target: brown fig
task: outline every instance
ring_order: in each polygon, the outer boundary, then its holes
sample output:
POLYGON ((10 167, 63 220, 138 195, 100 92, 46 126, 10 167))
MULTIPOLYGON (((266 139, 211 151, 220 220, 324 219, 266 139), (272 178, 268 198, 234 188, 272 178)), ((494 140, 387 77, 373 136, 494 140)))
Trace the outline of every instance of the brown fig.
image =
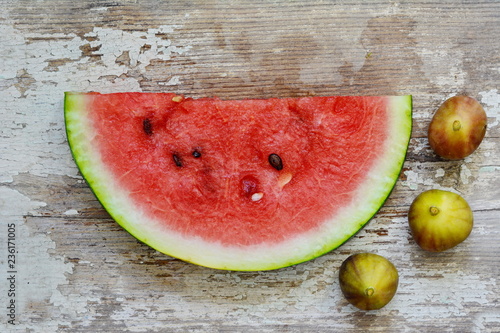
POLYGON ((465 96, 456 96, 448 99, 441 105, 434 115, 428 129, 428 134, 429 144, 436 154, 446 159, 453 160, 462 159, 474 152, 478 147, 482 141, 485 135, 487 124, 487 117, 484 110, 477 100, 473 98, 465 96))

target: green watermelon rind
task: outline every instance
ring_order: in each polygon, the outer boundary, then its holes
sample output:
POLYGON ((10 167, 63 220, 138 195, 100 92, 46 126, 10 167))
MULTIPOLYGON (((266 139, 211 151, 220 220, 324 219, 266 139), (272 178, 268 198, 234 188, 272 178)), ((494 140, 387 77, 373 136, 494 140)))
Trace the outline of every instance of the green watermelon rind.
POLYGON ((357 199, 351 205, 344 207, 330 220, 321 227, 277 244, 261 244, 242 247, 233 246, 229 248, 213 242, 207 242, 198 237, 187 238, 166 228, 136 209, 127 194, 116 182, 102 161, 94 142, 95 135, 87 113, 87 94, 66 92, 64 105, 67 137, 73 157, 81 173, 98 199, 114 220, 138 240, 161 252, 173 257, 202 266, 225 270, 246 271, 271 270, 293 265, 310 260, 325 254, 337 248, 348 240, 366 225, 380 209, 390 195, 398 179, 405 160, 412 129, 412 96, 389 96, 389 137, 385 143, 384 153, 379 158, 364 182, 357 189, 357 199))

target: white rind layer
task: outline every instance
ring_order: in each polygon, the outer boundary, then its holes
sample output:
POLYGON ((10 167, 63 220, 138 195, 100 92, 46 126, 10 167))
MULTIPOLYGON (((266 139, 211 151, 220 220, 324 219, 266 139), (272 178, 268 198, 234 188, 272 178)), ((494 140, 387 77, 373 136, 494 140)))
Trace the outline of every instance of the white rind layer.
POLYGON ((412 96, 391 96, 388 108, 389 136, 385 142, 383 152, 358 188, 350 205, 344 207, 321 227, 277 244, 264 244, 245 246, 225 246, 196 237, 188 238, 163 226, 137 209, 125 191, 117 184, 98 153, 95 138, 96 134, 90 122, 87 105, 89 98, 87 94, 67 93, 65 101, 65 116, 68 139, 75 160, 82 174, 101 203, 115 220, 134 237, 161 252, 174 257, 203 266, 220 269, 245 271, 266 270, 281 268, 309 260, 331 251, 345 242, 366 224, 381 207, 389 195, 397 180, 404 162, 412 127, 412 96))

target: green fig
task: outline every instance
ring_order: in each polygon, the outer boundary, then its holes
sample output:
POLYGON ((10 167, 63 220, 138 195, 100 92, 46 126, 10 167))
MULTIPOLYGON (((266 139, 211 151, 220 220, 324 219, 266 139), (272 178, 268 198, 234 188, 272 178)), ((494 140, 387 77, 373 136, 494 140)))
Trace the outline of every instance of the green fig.
POLYGON ((345 260, 342 264, 339 271, 339 280, 341 291, 349 303, 362 310, 376 310, 382 308, 390 302, 397 290, 399 279, 398 271, 392 263, 382 256, 370 253, 360 253, 352 255, 345 260))
POLYGON ((455 96, 446 100, 439 108, 434 115, 428 129, 428 136, 429 144, 436 154, 446 159, 453 160, 462 159, 474 152, 478 147, 485 136, 487 124, 487 117, 483 108, 478 101, 473 98, 465 96, 455 96))
POLYGON ((434 189, 423 192, 415 198, 410 207, 408 215, 408 220, 412 235, 416 243, 424 250, 435 252, 440 252, 454 247, 462 242, 470 235, 473 225, 473 214, 470 207, 464 198, 457 194, 452 192, 434 189))

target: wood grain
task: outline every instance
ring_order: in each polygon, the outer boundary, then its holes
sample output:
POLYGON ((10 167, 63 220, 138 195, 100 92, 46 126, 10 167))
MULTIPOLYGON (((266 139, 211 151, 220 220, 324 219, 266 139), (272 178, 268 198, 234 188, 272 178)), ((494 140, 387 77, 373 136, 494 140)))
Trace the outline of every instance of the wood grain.
MULTIPOLYGON (((1 229, 15 223, 17 244, 16 327, 7 323, 7 316, 0 312, 0 331, 30 332, 440 332, 500 332, 499 277, 500 156, 500 3, 496 1, 307 1, 99 1, 101 0, 4 1, 0 21, 1 56, 0 89, 2 125, 0 151, 0 189, 1 229), (337 250, 306 263, 270 272, 226 272, 195 266, 158 253, 130 236, 109 217, 78 173, 66 142, 62 105, 63 91, 172 91, 192 97, 218 96, 225 99, 326 95, 361 95, 412 94, 414 103, 414 127, 405 165, 389 200, 364 229, 337 250), (415 245, 409 233, 406 216, 409 205, 418 192, 433 188, 448 189, 462 194, 474 209, 475 225, 470 238, 453 250, 438 254, 424 252, 415 245), (487 111, 489 128, 480 149, 463 161, 443 161, 431 152, 425 133, 433 113, 448 96, 464 93, 479 100, 487 111), (400 271, 400 286, 392 303, 377 312, 357 311, 344 300, 338 286, 338 267, 349 254, 363 251, 374 252, 388 257, 400 271)), ((6 281, 6 232, 1 230, 0 281, 6 281)), ((6 283, 0 282, 0 304, 5 307, 8 301, 6 283)))

